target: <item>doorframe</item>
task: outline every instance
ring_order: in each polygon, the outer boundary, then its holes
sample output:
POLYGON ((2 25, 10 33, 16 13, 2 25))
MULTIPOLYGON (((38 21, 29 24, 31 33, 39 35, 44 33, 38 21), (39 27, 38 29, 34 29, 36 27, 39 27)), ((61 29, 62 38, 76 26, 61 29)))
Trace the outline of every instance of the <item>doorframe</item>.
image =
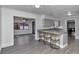
MULTIPOLYGON (((14 29, 15 31, 14 26, 14 17, 20 17, 22 16, 13 16, 13 37, 14 41, 13 42, 15 46, 15 37, 14 39, 15 34, 14 31, 15 33, 14 29)), ((34 21, 35 23, 35 31, 36 31, 36 19, 34 18, 30 18, 32 17, 28 18, 30 17, 24 17, 22 18, 26 18, 32 20, 33 20, 31 23, 32 26, 32 22, 34 21)), ((36 33, 37 32, 35 32, 34 36, 36 33)), ((32 29, 30 30, 32 31, 32 29)), ((30 33, 32 34, 32 32, 30 33)))
MULTIPOLYGON (((72 19, 66 19, 66 23, 65 21, 66 25, 66 32, 67 30, 67 24, 68 20, 74 20, 75 22, 75 34, 73 34, 76 35, 76 19, 74 18, 70 18, 72 19)), ((67 39, 68 37, 68 31, 67 33, 67 39)), ((76 40, 76 36, 75 36, 75 40, 76 40)), ((69 40, 68 41, 69 43, 69 40)))
MULTIPOLYGON (((67 28, 68 28, 68 21, 72 21, 71 20, 67 20, 67 28)), ((73 20, 74 22, 76 21, 74 20, 73 20)), ((68 30, 68 29, 67 29, 67 30, 68 30)))

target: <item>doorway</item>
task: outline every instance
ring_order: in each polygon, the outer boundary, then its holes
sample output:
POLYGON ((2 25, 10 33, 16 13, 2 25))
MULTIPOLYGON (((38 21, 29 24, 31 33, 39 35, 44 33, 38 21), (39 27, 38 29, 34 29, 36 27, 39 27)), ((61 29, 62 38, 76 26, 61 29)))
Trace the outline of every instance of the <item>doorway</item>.
POLYGON ((35 21, 33 21, 32 24, 32 34, 35 34, 35 21))
POLYGON ((14 46, 19 46, 27 44, 28 43, 30 43, 35 39, 35 35, 34 37, 35 33, 35 19, 33 18, 28 18, 16 16, 14 16, 14 46), (33 34, 34 34, 34 35, 33 36, 33 34))
POLYGON ((67 20, 67 27, 68 39, 68 44, 70 44, 74 42, 75 40, 75 20, 67 20))

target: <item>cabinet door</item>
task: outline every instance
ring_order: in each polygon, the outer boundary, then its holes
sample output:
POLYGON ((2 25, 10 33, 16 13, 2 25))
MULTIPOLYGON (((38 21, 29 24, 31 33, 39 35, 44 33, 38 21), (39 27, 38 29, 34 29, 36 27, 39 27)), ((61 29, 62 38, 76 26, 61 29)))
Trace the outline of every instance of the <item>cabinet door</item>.
POLYGON ((60 25, 60 21, 54 21, 54 25, 55 27, 59 27, 60 25))

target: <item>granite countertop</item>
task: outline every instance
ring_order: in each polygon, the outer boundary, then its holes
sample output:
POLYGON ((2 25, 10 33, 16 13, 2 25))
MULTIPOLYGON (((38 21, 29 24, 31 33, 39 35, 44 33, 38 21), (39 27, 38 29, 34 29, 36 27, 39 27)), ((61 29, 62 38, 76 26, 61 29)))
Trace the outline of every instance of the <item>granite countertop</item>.
POLYGON ((67 33, 62 29, 57 28, 54 28, 50 29, 43 29, 37 30, 43 32, 50 33, 53 34, 51 33, 58 34, 62 34, 67 33))

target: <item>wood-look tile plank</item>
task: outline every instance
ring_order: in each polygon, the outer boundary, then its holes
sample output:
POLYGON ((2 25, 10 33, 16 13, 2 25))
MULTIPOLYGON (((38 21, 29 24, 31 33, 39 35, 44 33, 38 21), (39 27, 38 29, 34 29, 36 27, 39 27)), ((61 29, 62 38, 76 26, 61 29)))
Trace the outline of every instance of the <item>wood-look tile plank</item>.
POLYGON ((51 46, 46 45, 41 42, 34 40, 34 36, 30 35, 25 35, 21 36, 17 36, 21 39, 15 38, 16 43, 15 41, 15 46, 4 48, 2 50, 2 54, 78 54, 79 52, 79 42, 78 44, 79 40, 77 40, 73 41, 73 38, 70 38, 70 41, 69 46, 62 49, 53 49, 49 47, 51 46), (23 38, 22 39, 22 37, 23 37, 23 38), (22 41, 22 42, 21 43, 21 41, 22 41), (24 43, 23 44, 23 42, 24 42, 24 43))

